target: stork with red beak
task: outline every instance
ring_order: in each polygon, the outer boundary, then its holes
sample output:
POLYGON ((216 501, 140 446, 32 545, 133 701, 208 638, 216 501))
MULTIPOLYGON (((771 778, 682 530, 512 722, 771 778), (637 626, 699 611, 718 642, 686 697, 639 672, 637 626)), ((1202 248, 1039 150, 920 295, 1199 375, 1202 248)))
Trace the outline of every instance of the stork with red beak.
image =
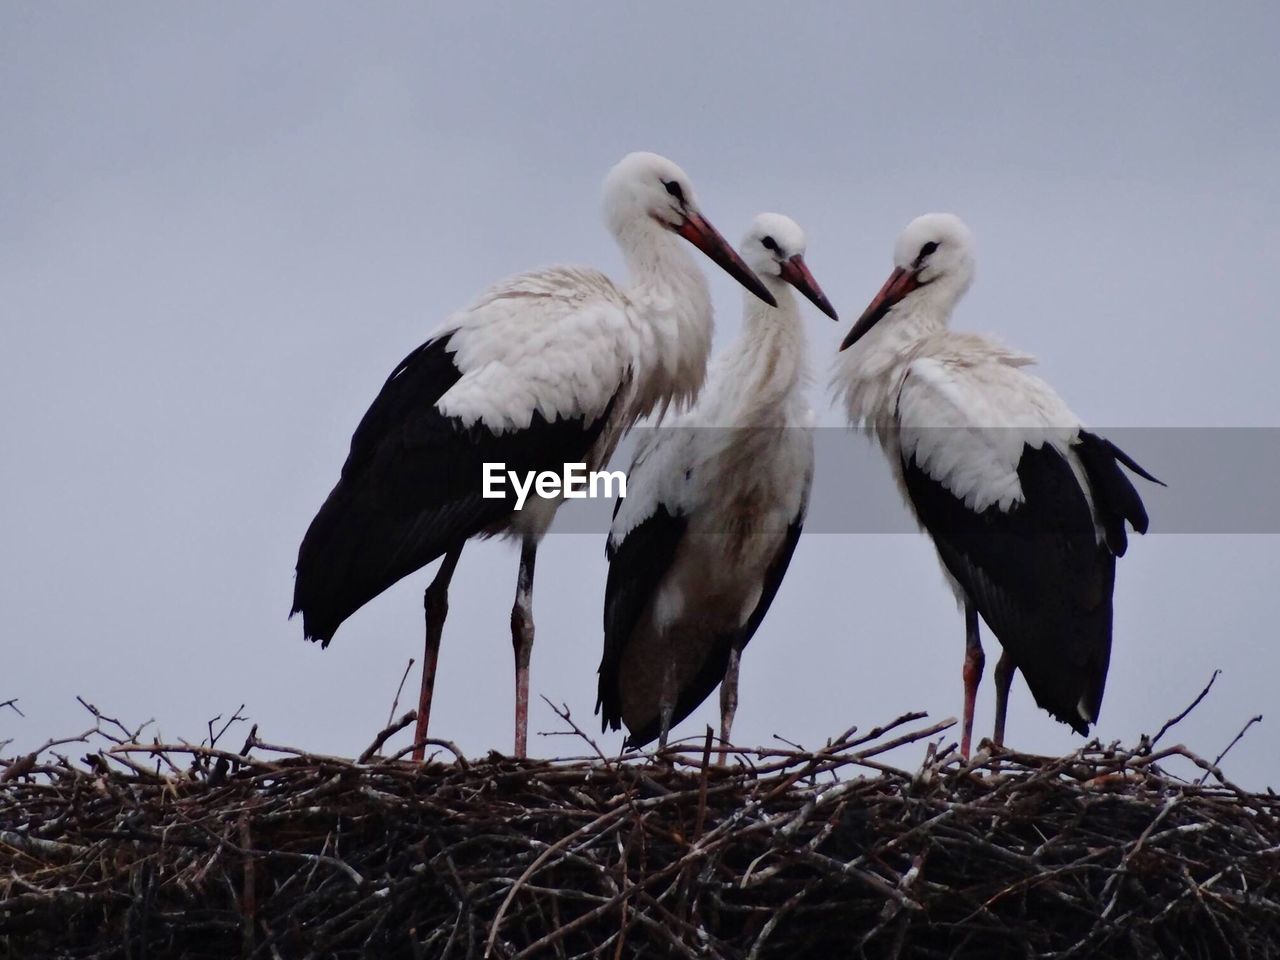
POLYGON ((769 288, 777 307, 746 295, 741 337, 715 362, 708 384, 692 410, 647 437, 631 466, 628 496, 618 502, 607 547, 610 564, 604 608, 604 644, 597 705, 605 728, 628 726, 627 746, 640 747, 655 739, 664 746, 669 731, 721 685, 721 742, 728 745, 737 703, 740 654, 760 626, 782 582, 803 528, 813 475, 812 412, 804 395, 807 384, 806 340, 797 291, 834 320, 837 314, 805 265, 806 237, 794 220, 776 213, 757 216, 740 247, 743 258, 769 288))
POLYGON ((425 595, 425 645, 414 757, 423 755, 449 583, 468 538, 502 535, 521 541, 520 563, 511 625, 515 662, 515 754, 526 754, 530 656, 533 644, 532 587, 537 548, 563 497, 532 497, 519 509, 514 495, 484 496, 484 464, 499 463, 520 475, 550 471, 563 476, 566 463, 597 470, 607 462, 621 437, 639 418, 693 401, 702 385, 712 332, 712 310, 706 279, 683 243, 686 239, 768 305, 773 296, 703 216, 687 175, 672 161, 651 153, 633 153, 616 165, 604 181, 605 219, 629 266, 631 281, 623 286, 591 268, 559 266, 516 275, 491 286, 468 308, 454 315, 395 368, 357 427, 339 479, 310 525, 299 549, 293 611, 303 615, 304 636, 327 646, 342 622, 388 587, 439 558, 441 563, 425 595))
POLYGON ((965 616, 964 713, 961 750, 970 754, 975 699, 985 660, 978 631, 980 616, 1004 648, 996 668, 995 745, 1003 744, 1009 687, 1016 672, 1022 672, 1038 705, 1083 735, 1099 717, 1110 656, 1115 563, 1127 548, 1126 524, 1143 534, 1149 526, 1144 504, 1120 465, 1149 480, 1159 482, 1107 439, 1088 431, 1049 385, 1026 369, 1035 359, 989 339, 949 330, 950 314, 972 281, 974 260, 971 233, 955 215, 929 214, 912 221, 897 239, 891 275, 843 341, 835 381, 852 423, 870 428, 878 438, 909 507, 931 537, 965 616))

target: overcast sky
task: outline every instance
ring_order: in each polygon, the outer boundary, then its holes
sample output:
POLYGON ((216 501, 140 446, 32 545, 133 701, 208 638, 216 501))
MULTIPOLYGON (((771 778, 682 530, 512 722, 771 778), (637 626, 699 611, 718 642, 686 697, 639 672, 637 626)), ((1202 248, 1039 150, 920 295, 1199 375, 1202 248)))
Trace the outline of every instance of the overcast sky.
MULTIPOLYGON (((978 279, 954 320, 1038 354, 1045 377, 1098 428, 1280 426, 1275 289, 1280 246, 1279 6, 897 4, 853 11, 843 4, 227 4, 6 4, 0 11, 0 591, 0 700, 18 696, 26 717, 0 712, 0 735, 23 747, 83 726, 77 693, 127 720, 155 718, 164 737, 201 738, 206 719, 242 704, 269 739, 343 754, 360 750, 383 725, 405 663, 421 653, 421 572, 365 607, 323 652, 287 619, 298 540, 337 476, 354 426, 396 361, 489 283, 514 271, 563 260, 621 269, 599 213, 599 183, 609 165, 634 148, 666 152, 691 174, 706 214, 733 240, 761 209, 787 212, 808 230, 810 265, 845 323, 808 311, 816 410, 837 425, 826 382, 836 344, 887 275, 893 238, 911 217, 936 208, 961 214, 978 238, 978 279)), ((811 746, 855 723, 868 727, 910 709, 959 714, 964 623, 921 534, 806 535, 771 613, 745 656, 735 740, 762 743, 776 733, 811 746)), ((1212 757, 1254 712, 1269 715, 1236 749, 1226 768, 1245 784, 1276 783, 1279 563, 1274 525, 1268 535, 1162 533, 1135 540, 1117 575, 1115 649, 1098 735, 1131 742, 1185 706, 1217 666, 1225 671, 1213 694, 1176 736, 1212 757)), ((512 704, 508 615, 518 556, 507 543, 470 545, 454 579, 431 728, 471 752, 510 748, 512 704)), ((602 532, 549 535, 539 555, 532 687, 592 722, 605 569, 602 532)), ((1209 432, 1124 431, 1124 445, 1172 489, 1145 492, 1156 531, 1241 528, 1179 523, 1172 500, 1190 462, 1196 489, 1249 504, 1270 490, 1254 468, 1186 450, 1209 432)), ((1029 751, 1063 752, 1081 741, 1039 710, 1019 679, 1011 702, 1010 742, 1029 751)), ((887 469, 844 480, 827 458, 818 478, 857 502, 890 492, 887 469)), ((737 334, 741 295, 717 271, 718 345, 737 334)), ((979 694, 978 732, 991 732, 991 679, 979 694)), ((678 731, 697 734, 716 712, 712 700, 678 731)), ((1252 430, 1235 449, 1277 443, 1275 431, 1252 430)), ((531 735, 531 752, 548 756, 568 746, 531 735)), ((560 727, 538 700, 530 730, 560 727)))

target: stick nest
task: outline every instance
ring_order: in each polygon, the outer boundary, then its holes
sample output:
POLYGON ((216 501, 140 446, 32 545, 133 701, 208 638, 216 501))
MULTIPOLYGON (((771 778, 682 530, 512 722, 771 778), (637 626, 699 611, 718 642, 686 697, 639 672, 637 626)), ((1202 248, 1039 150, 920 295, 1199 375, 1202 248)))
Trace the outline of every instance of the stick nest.
POLYGON ((425 765, 374 755, 407 715, 355 761, 264 744, 253 732, 240 752, 207 745, 142 743, 99 725, 86 735, 95 751, 76 761, 46 749, 0 762, 0 956, 116 958, 579 957, 795 958, 812 957, 1280 957, 1280 796, 1242 791, 1185 748, 1087 746, 1061 759, 982 751, 966 764, 917 713, 862 735, 852 730, 821 750, 769 749, 719 754, 707 740, 620 762, 599 755, 554 761, 470 760, 444 749, 425 765), (923 765, 912 773, 880 763, 875 757, 913 740, 928 744, 923 765), (1176 754, 1205 772, 1197 782, 1172 776, 1161 765, 1176 754))

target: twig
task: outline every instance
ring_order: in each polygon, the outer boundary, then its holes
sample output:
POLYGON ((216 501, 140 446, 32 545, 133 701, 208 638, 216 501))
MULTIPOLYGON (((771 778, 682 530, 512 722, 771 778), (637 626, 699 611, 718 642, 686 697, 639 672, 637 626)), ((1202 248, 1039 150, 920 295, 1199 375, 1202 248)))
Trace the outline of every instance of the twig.
POLYGON ((95 728, 91 728, 74 737, 50 739, 33 751, 12 761, 6 761, 0 758, 0 763, 7 763, 6 768, 0 772, 0 784, 16 779, 28 773, 35 767, 38 756, 56 746, 72 743, 83 743, 88 742, 90 737, 99 731, 95 728))
MULTIPOLYGON (((611 762, 601 749, 594 739, 587 734, 572 720, 569 708, 566 703, 558 707, 544 695, 541 696, 544 702, 567 724, 571 727, 573 733, 587 744, 606 767, 610 766, 611 762)), ((539 735, 547 735, 540 732, 539 735)))
POLYGON ((220 714, 209 721, 208 725, 209 739, 209 746, 215 747, 220 739, 235 722, 242 722, 248 719, 240 714, 246 705, 243 702, 233 713, 216 735, 213 732, 213 724, 222 718, 220 714))
POLYGON ((361 764, 368 763, 376 753, 377 754, 388 739, 417 720, 417 710, 410 710, 402 716, 395 723, 391 723, 378 734, 370 745, 361 753, 356 762, 361 764))
POLYGON ((76 699, 95 719, 99 725, 96 732, 100 735, 117 743, 126 742, 135 742, 140 738, 141 732, 155 720, 149 719, 134 730, 127 728, 119 719, 102 714, 96 706, 77 694, 76 699), (120 740, 100 728, 103 723, 113 726, 120 731, 124 739, 120 740))
MULTIPOLYGON (((423 745, 440 747, 450 751, 454 756, 456 764, 463 770, 467 770, 470 766, 465 756, 460 749, 453 741, 435 738, 427 738, 421 741, 423 745)), ((394 760, 401 759, 414 750, 414 745, 408 745, 388 759, 394 760)))
POLYGON ((396 690, 388 717, 386 726, 391 727, 396 712, 401 694, 408 675, 416 660, 411 657, 408 662, 396 690))
MULTIPOLYGON (((1211 765, 1215 769, 1219 767, 1222 760, 1233 747, 1240 741, 1251 726, 1262 721, 1263 716, 1259 714, 1252 717, 1248 720, 1223 751, 1217 756, 1211 765)), ((1202 784, 1207 780, 1210 771, 1206 771, 1197 783, 1202 784)))
POLYGON ((1168 730, 1178 723, 1191 713, 1208 694, 1217 678, 1221 673, 1221 669, 1215 669, 1205 687, 1185 709, 1174 717, 1166 721, 1153 738, 1146 742, 1147 753, 1151 751, 1168 730))

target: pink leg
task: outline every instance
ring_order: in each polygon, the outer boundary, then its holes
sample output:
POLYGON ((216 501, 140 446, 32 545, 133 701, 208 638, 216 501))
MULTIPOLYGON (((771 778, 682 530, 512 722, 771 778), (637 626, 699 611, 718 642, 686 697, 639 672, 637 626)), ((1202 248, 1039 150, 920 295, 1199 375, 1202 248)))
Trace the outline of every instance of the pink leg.
POLYGON ((534 626, 532 614, 532 590, 537 544, 533 539, 523 542, 516 595, 511 616, 512 637, 515 660, 516 688, 515 695, 515 756, 521 758, 527 757, 528 700, 529 692, 529 668, 534 637, 534 626))
POLYGON ((736 645, 731 650, 727 670, 721 684, 721 750, 722 762, 727 762, 730 735, 738 701, 737 695, 740 659, 740 651, 736 645))
POLYGON ((449 583, 460 557, 461 547, 446 553, 437 574, 424 594, 425 626, 425 644, 417 722, 415 729, 413 759, 419 762, 423 760, 440 644, 444 623, 448 609, 447 591, 449 583))
POLYGON ((961 749, 962 755, 966 760, 970 757, 976 695, 984 667, 985 658, 980 641, 978 615, 976 609, 969 603, 965 607, 966 629, 966 650, 963 671, 964 693, 964 708, 961 749))

